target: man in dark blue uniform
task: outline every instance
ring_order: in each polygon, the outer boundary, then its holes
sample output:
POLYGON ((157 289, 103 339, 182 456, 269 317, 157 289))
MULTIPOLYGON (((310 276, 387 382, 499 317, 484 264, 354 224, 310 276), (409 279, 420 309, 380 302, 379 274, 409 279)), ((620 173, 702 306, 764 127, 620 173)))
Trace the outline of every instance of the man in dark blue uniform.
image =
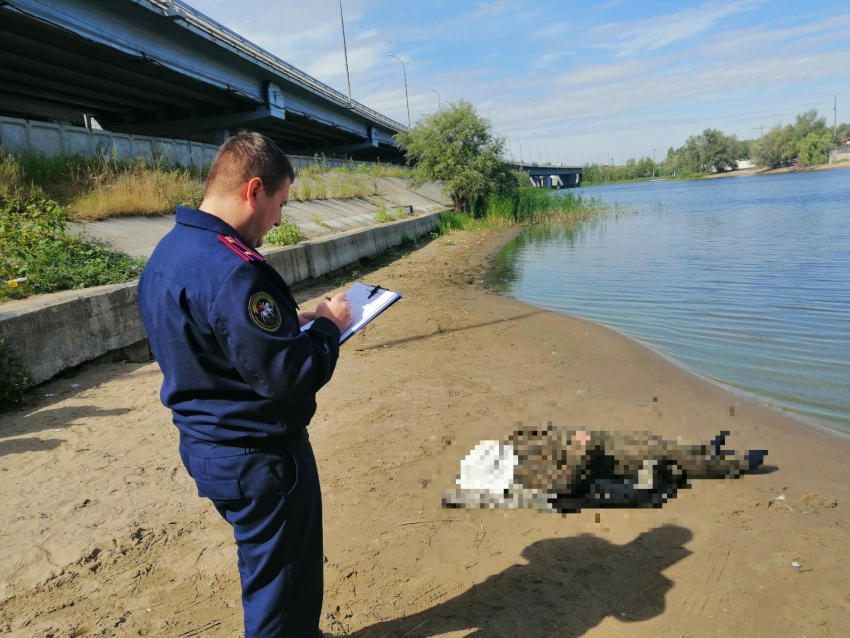
POLYGON ((180 452, 184 465, 197 484, 199 496, 208 497, 234 530, 242 589, 246 638, 316 637, 323 595, 323 564, 321 498, 316 462, 305 430, 316 410, 315 393, 331 379, 339 353, 339 337, 351 322, 351 309, 343 294, 321 303, 315 313, 301 313, 282 277, 256 251, 268 231, 279 224, 295 175, 289 160, 271 140, 259 134, 243 132, 224 142, 212 165, 200 209, 177 207, 176 226, 158 245, 143 272, 138 289, 141 312, 153 352, 164 374, 161 401, 173 411, 173 419, 180 432, 180 452), (299 327, 314 319, 310 329, 301 332, 299 327))

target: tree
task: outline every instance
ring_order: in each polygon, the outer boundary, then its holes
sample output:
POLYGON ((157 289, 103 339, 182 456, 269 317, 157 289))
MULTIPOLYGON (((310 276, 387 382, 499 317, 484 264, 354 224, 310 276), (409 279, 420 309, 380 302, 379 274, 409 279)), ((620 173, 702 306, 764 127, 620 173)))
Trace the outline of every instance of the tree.
POLYGON ((736 158, 740 160, 746 159, 750 159, 752 152, 753 140, 739 140, 738 143, 736 158))
POLYGON ((777 168, 785 165, 792 158, 796 156, 796 151, 794 143, 794 129, 792 125, 783 126, 779 123, 755 143, 753 156, 757 164, 771 168, 777 168))
POLYGON ((736 166, 737 146, 737 139, 733 136, 727 136, 717 129, 706 129, 695 139, 698 149, 699 163, 704 171, 719 172, 724 172, 736 166))
POLYGON ((801 141, 798 159, 802 165, 809 166, 828 162, 828 152, 833 146, 831 131, 824 131, 818 132, 811 132, 801 141))
POLYGON ((518 187, 518 180, 500 157, 504 148, 504 139, 494 136, 490 121, 478 114, 472 104, 464 100, 459 100, 422 119, 406 133, 395 135, 399 145, 406 151, 408 164, 415 164, 414 181, 419 184, 429 181, 440 181, 456 209, 478 215, 482 213, 490 194, 507 195, 518 187))
POLYGON ((796 150, 799 150, 799 145, 809 134, 814 133, 820 134, 826 131, 826 118, 819 116, 816 109, 812 109, 804 113, 797 115, 793 129, 793 137, 796 150))

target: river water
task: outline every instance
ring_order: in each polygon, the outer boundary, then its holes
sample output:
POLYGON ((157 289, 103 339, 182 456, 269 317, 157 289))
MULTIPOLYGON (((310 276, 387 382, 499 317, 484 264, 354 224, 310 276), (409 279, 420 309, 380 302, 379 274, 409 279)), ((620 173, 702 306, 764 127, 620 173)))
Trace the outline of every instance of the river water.
POLYGON ((805 173, 673 182, 656 182, 581 188, 578 192, 640 214, 627 214, 570 228, 556 226, 528 229, 498 255, 491 279, 492 286, 522 301, 596 321, 642 341, 692 371, 810 421, 850 433, 850 170, 839 169, 805 173))

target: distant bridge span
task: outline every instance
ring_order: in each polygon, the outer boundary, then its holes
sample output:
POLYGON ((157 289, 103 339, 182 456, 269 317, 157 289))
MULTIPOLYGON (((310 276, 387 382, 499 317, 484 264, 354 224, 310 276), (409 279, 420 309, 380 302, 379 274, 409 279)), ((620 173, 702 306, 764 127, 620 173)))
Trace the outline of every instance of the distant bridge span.
POLYGON ((355 101, 267 52, 178 0, 1 0, 0 5, 0 111, 30 117, 53 118, 79 124, 88 113, 105 127, 143 135, 192 139, 219 144, 236 129, 247 128, 268 134, 288 152, 304 155, 321 154, 367 160, 400 161, 403 156, 392 137, 407 128, 355 101))
POLYGON ((583 173, 582 166, 572 166, 557 164, 548 164, 528 163, 512 161, 508 163, 515 169, 527 172, 535 186, 546 188, 570 188, 580 186, 583 173))

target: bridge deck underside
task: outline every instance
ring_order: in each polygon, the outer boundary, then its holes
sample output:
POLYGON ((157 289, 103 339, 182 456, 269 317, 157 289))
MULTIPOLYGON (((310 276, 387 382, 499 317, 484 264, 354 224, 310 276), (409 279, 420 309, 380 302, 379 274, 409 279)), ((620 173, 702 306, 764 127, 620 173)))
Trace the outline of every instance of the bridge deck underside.
MULTIPOLYGON (((107 129, 131 132, 149 132, 159 124, 175 121, 181 122, 180 130, 162 135, 215 142, 215 127, 192 126, 192 122, 249 114, 245 124, 226 129, 248 128, 267 134, 292 154, 311 154, 324 148, 363 146, 347 154, 354 159, 390 161, 399 161, 402 157, 397 148, 383 139, 376 147, 365 137, 343 129, 327 119, 323 121, 296 110, 285 109, 285 117, 250 118, 252 113, 267 108, 267 104, 241 92, 216 87, 139 56, 133 56, 31 17, 0 7, 0 112, 28 117, 56 118, 80 124, 84 113, 91 115, 107 129)), ((285 87, 297 98, 304 99, 296 87, 285 87)), ((145 11, 134 5, 128 10, 145 11)), ((268 80, 279 80, 268 73, 268 80)))

